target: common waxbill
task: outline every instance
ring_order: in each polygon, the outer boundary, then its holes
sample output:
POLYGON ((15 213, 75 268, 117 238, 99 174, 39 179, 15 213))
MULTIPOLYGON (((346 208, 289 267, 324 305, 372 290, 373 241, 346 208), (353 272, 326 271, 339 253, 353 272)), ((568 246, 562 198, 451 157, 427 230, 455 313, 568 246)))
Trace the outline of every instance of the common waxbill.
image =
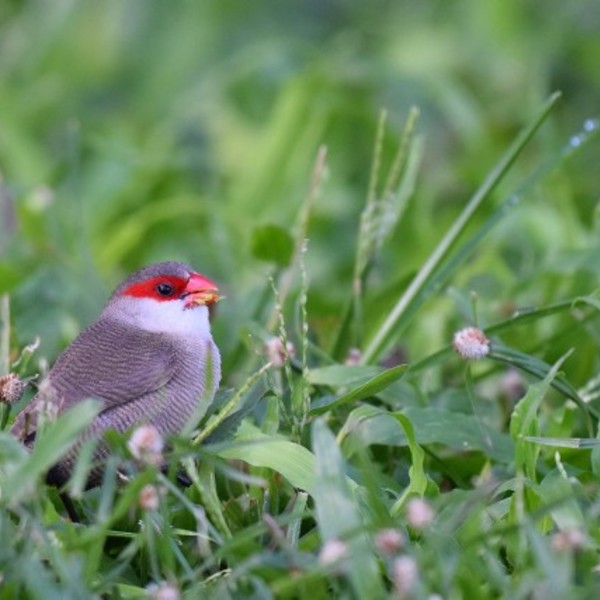
MULTIPOLYGON (((212 398, 220 381, 220 354, 211 336, 208 307, 218 299, 218 289, 214 283, 185 264, 178 262, 163 262, 146 267, 134 273, 117 287, 97 320, 80 334, 57 360, 37 394, 15 421, 11 431, 30 447, 34 442, 39 412, 49 407, 59 414, 88 397, 102 401, 102 410, 70 451, 51 471, 48 480, 60 486, 72 473, 79 449, 84 440, 101 436, 106 429, 113 429, 123 432, 136 424, 147 423, 154 425, 162 435, 179 432, 195 413, 200 399, 212 398)), ((108 451, 101 441, 94 457, 97 463, 90 473, 88 487, 99 484, 102 476, 101 462, 108 451)))

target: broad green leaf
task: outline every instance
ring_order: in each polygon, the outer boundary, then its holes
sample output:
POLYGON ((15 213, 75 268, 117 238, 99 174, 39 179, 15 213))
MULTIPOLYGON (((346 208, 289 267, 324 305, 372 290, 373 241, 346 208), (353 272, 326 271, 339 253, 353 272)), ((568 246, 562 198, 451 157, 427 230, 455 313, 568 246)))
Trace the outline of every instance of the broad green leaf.
POLYGON ((347 544, 348 551, 341 563, 342 567, 347 573, 357 598, 384 598, 384 593, 378 571, 378 567, 367 536, 363 530, 364 525, 354 491, 348 484, 343 457, 334 436, 327 427, 323 419, 319 419, 314 422, 312 429, 313 450, 316 461, 316 479, 314 493, 316 518, 323 542, 327 543, 339 540, 347 544))
POLYGON ((315 489, 315 457, 309 450, 280 436, 269 436, 245 421, 241 426, 233 442, 225 448, 218 450, 217 454, 223 458, 241 460, 257 467, 267 467, 283 475, 294 487, 308 492, 313 496, 315 489))
POLYGON ((363 384, 346 393, 334 398, 325 398, 312 404, 311 414, 320 414, 340 405, 358 401, 375 395, 383 390, 402 377, 408 368, 408 365, 400 365, 386 370, 373 377, 363 384))
MULTIPOLYGON (((421 445, 434 444, 441 444, 459 451, 480 451, 499 462, 508 463, 513 460, 514 452, 512 441, 508 436, 494 430, 473 416, 430 407, 424 408, 410 407, 403 411, 414 427, 416 442, 421 445)), ((410 445, 405 432, 394 414, 374 406, 364 405, 354 410, 348 417, 339 435, 345 455, 350 456, 356 452, 359 447, 372 444, 403 446, 410 445)))
POLYGON ((554 470, 545 477, 540 483, 538 488, 539 494, 550 508, 550 514, 556 525, 560 529, 564 530, 581 529, 585 527, 585 519, 576 498, 575 491, 572 484, 566 476, 554 470))

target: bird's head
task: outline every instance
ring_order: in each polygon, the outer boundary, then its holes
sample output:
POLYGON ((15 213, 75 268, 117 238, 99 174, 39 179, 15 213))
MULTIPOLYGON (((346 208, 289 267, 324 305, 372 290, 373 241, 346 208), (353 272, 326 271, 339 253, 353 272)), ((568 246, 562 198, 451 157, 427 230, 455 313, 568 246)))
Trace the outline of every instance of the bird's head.
POLYGON ((148 266, 132 274, 116 288, 103 313, 107 317, 120 319, 149 331, 172 333, 190 333, 199 328, 208 328, 208 307, 214 304, 219 298, 219 291, 215 283, 203 275, 199 274, 186 264, 178 262, 164 262, 148 266))

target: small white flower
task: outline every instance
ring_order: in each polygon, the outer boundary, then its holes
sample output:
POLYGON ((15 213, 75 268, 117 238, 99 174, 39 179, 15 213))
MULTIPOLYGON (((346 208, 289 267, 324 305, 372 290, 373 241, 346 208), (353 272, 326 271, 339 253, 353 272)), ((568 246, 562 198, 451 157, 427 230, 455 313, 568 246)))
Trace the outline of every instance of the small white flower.
POLYGON ((362 357, 362 353, 360 349, 355 347, 349 349, 344 362, 345 365, 352 366, 360 365, 362 357))
POLYGON ((500 388, 503 394, 511 401, 516 401, 524 395, 526 391, 526 384, 521 374, 516 369, 511 368, 503 374, 500 380, 500 388))
POLYGON ((152 425, 142 425, 134 430, 127 444, 128 448, 135 459, 141 462, 156 466, 160 466, 163 462, 162 452, 164 447, 164 441, 159 431, 152 425))
POLYGON ((406 510, 406 515, 407 523, 412 527, 419 530, 427 528, 433 521, 435 517, 435 512, 428 502, 421 498, 413 498, 407 503, 406 510))
POLYGON ((176 585, 170 582, 162 582, 158 584, 154 583, 147 586, 146 588, 146 592, 149 598, 153 600, 179 600, 180 594, 176 585))
POLYGON ((481 329, 474 327, 468 327, 462 329, 455 333, 453 340, 453 346, 456 352, 463 358, 471 360, 481 359, 488 355, 490 350, 490 342, 481 329))
POLYGON ((150 484, 146 484, 140 491, 138 498, 138 502, 141 508, 145 511, 154 511, 158 510, 160 502, 160 495, 159 491, 156 486, 150 484))
POLYGON ((392 555, 396 553, 404 547, 406 541, 402 532, 397 529, 391 528, 386 528, 377 532, 374 539, 375 546, 379 553, 383 555, 392 555))
POLYGON ((327 566, 338 562, 347 555, 348 551, 347 544, 338 539, 333 539, 325 543, 320 552, 319 557, 319 562, 323 565, 327 566))
POLYGON ((552 537, 551 542, 552 548, 556 551, 561 552, 569 550, 580 550, 586 545, 586 536, 582 531, 575 529, 556 532, 552 537))
POLYGON ((275 367, 282 367, 285 363, 287 357, 291 358, 295 356, 295 348, 291 342, 287 342, 285 348, 280 337, 271 337, 265 344, 265 348, 268 359, 275 367))
POLYGON ((395 560, 392 567, 392 578, 397 592, 400 598, 405 598, 409 596, 417 581, 418 575, 418 570, 416 561, 411 557, 407 556, 403 556, 396 559, 395 560))

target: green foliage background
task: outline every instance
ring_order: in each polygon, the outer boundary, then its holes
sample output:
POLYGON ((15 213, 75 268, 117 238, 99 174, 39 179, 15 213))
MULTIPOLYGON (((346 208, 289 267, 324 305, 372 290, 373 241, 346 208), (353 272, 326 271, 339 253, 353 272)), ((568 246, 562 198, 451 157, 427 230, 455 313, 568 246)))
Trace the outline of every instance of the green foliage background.
MULTIPOLYGON (((438 509, 438 529, 409 550, 427 575, 411 593, 424 597, 430 593, 528 596, 552 574, 555 593, 584 594, 597 585, 591 570, 597 560, 598 472, 587 450, 566 450, 564 479, 547 447, 533 457, 517 444, 518 436, 592 437, 582 413, 564 402, 587 392, 596 415, 599 331, 593 296, 600 270, 598 235, 598 99, 600 95, 600 4, 589 0, 574 3, 507 0, 408 1, 173 1, 4 1, 0 5, 0 290, 10 295, 12 360, 39 335, 42 344, 27 374, 37 370, 40 356, 50 361, 100 310, 113 286, 132 270, 151 261, 182 258, 220 283, 228 299, 219 304, 213 329, 224 358, 224 387, 240 387, 255 367, 265 339, 279 333, 269 275, 280 290, 289 276, 292 290, 282 306, 290 340, 309 349, 303 374, 273 375, 255 395, 278 399, 294 417, 287 421, 273 399, 257 409, 236 435, 254 440, 279 431, 288 443, 281 455, 311 450, 317 474, 306 513, 284 513, 290 489, 267 511, 262 488, 242 479, 228 486, 222 472, 211 523, 235 536, 179 582, 192 595, 199 581, 226 564, 236 575, 215 584, 215 594, 381 594, 394 585, 392 567, 374 555, 366 537, 383 525, 403 527, 404 493, 423 494, 414 470, 419 444, 427 447, 427 494, 438 509), (533 122, 545 100, 558 89, 562 98, 452 248, 466 255, 391 336, 390 342, 356 370, 318 371, 344 361, 350 347, 367 348, 403 292, 521 129, 533 122), (374 154, 385 168, 390 165, 412 106, 420 110, 411 152, 413 170, 400 181, 414 190, 364 276, 364 302, 350 311, 361 216, 372 180, 374 154), (477 292, 477 319, 483 327, 507 321, 495 338, 497 361, 467 369, 447 349, 455 330, 474 321, 471 292, 477 292), (301 560, 261 555, 262 510, 302 523, 301 560), (587 537, 585 556, 552 554, 550 534, 574 523, 552 518, 554 503, 564 497, 587 537), (322 542, 347 536, 367 571, 352 577, 352 569, 330 572, 313 562, 322 542), (510 420, 515 398, 504 388, 505 362, 518 368, 532 405, 543 412, 537 430, 523 414, 510 420), (324 528, 337 512, 326 501, 333 493, 352 494, 341 472, 347 470, 361 486, 357 494, 375 517, 370 521, 354 506, 324 528), (305 272, 309 283, 307 305, 302 302, 302 272, 289 266, 311 190, 315 194, 306 234, 305 272), (473 249, 466 244, 511 196, 520 200, 473 249), (400 371, 373 383, 383 358, 409 363, 412 369, 399 383, 400 371), (555 362, 573 347, 551 392, 539 382, 555 362), (501 487, 488 497, 471 483, 491 471, 501 487), (314 161, 324 145, 327 164, 316 186, 311 184, 314 161), (508 322, 515 309, 533 310, 532 319, 517 327, 508 322), (489 582, 469 581, 468 570, 481 560, 489 582), (488 519, 498 520, 509 541, 488 535, 488 519), (387 109, 386 134, 375 144, 380 110, 387 109), (499 436, 491 446, 482 443, 481 432, 499 436), (460 452, 462 426, 471 452, 460 452), (250 509, 239 500, 247 493, 255 502, 250 509), (312 414, 301 408, 309 390, 312 414), (344 400, 326 413, 332 395, 344 400), (571 311, 572 298, 588 297, 571 311), (301 328, 305 308, 309 335, 301 328), (254 567, 243 562, 256 551, 254 567), (523 493, 521 474, 532 488, 523 493)), ((73 594, 137 592, 153 580, 181 577, 171 554, 158 568, 148 539, 135 537, 148 555, 120 579, 111 572, 117 549, 100 557, 107 532, 124 515, 117 511, 102 524, 89 517, 86 542, 69 529, 61 556, 50 559, 55 575, 73 594), (80 581, 69 569, 83 547, 97 555, 80 581)), ((274 471, 286 472, 257 449, 251 473, 275 483, 274 471)), ((53 493, 48 491, 33 512, 42 531, 53 530, 58 516, 48 513, 53 493)), ((241 458, 233 447, 219 449, 221 458, 241 458)), ((2 557, 9 565, 34 551, 2 557)), ((18 525, 6 514, 1 522, 6 531, 18 525)), ((7 444, 2 459, 19 452, 7 444)), ((191 528, 189 513, 176 525, 191 528)))

